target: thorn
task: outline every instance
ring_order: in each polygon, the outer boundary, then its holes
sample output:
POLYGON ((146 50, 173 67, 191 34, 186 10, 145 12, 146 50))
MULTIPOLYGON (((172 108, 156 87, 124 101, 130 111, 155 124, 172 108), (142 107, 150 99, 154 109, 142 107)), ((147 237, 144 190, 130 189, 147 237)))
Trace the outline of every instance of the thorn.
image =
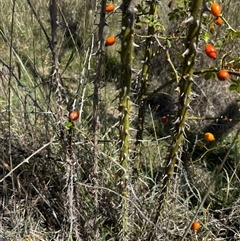
POLYGON ((182 55, 184 58, 185 56, 185 55, 189 54, 189 50, 188 47, 182 55))
POLYGON ((140 47, 140 46, 133 42, 133 47, 140 47))
POLYGON ((193 22, 194 21, 194 17, 192 15, 187 19, 185 20, 180 24, 181 26, 186 24, 189 23, 193 22))

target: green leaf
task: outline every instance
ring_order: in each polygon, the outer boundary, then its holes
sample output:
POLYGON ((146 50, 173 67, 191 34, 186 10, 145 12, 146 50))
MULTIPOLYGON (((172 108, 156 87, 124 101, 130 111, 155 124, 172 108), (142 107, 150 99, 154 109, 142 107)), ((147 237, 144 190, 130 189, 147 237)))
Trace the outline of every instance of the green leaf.
POLYGON ((229 86, 229 90, 238 92, 239 94, 240 92, 240 81, 238 80, 232 80, 233 83, 229 86))
POLYGON ((134 27, 137 29, 141 29, 142 23, 140 22, 136 22, 138 23, 135 23, 134 27))
POLYGON ((73 125, 73 123, 69 121, 68 120, 65 124, 65 128, 68 130, 70 130, 73 125))
POLYGON ((240 85, 240 81, 235 79, 231 79, 232 83, 234 83, 236 85, 240 85))
POLYGON ((168 48, 171 48, 171 41, 169 40, 167 40, 167 44, 168 48))
POLYGON ((212 72, 208 72, 204 74, 204 79, 207 80, 215 78, 215 74, 212 72))
POLYGON ((229 86, 229 90, 236 90, 237 89, 237 85, 236 84, 232 84, 229 86))
POLYGON ((236 31, 238 32, 234 32, 235 37, 240 38, 240 31, 236 31))
POLYGON ((176 2, 179 8, 185 8, 185 0, 176 0, 176 2))
POLYGON ((144 11, 144 7, 143 9, 142 5, 138 4, 137 7, 137 12, 139 13, 143 13, 144 11))
POLYGON ((215 47, 220 49, 223 45, 223 41, 222 40, 218 40, 215 45, 215 47))
POLYGON ((207 42, 208 44, 210 37, 210 36, 208 32, 205 32, 203 36, 203 38, 206 44, 207 42))
POLYGON ((142 20, 141 22, 145 24, 147 24, 151 21, 150 20, 146 15, 142 20))
POLYGON ((179 14, 175 12, 170 12, 168 15, 170 21, 174 20, 174 19, 178 20, 179 18, 179 14))

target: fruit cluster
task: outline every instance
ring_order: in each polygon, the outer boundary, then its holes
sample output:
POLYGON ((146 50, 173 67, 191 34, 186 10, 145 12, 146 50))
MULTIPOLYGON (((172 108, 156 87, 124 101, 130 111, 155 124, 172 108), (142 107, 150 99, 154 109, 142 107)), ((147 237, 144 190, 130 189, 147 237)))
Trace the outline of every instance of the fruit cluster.
MULTIPOLYGON (((223 22, 222 17, 222 7, 218 4, 220 3, 214 2, 211 6, 211 13, 215 18, 215 24, 221 26, 223 22)), ((211 44, 206 44, 205 48, 205 52, 208 57, 214 59, 218 58, 217 57, 217 51, 215 47, 211 44)), ((218 73, 217 72, 217 77, 219 81, 225 81, 229 79, 230 77, 230 76, 227 70, 223 69, 220 69, 218 73)))
MULTIPOLYGON (((105 45, 106 47, 109 46, 113 45, 116 41, 116 38, 114 36, 111 36, 107 37, 105 41, 105 45)), ((108 13, 110 13, 114 11, 115 9, 115 8, 114 4, 109 4, 107 5, 106 6, 105 11, 108 13)))
MULTIPOLYGON (((216 2, 215 2, 211 4, 211 9, 210 9, 212 16, 213 14, 215 24, 219 26, 221 26, 223 23, 222 12, 222 8, 220 4, 216 2)), ((208 43, 208 44, 205 45, 205 52, 208 57, 214 59, 216 59, 218 54, 216 49, 213 45, 208 43)), ((225 81, 229 80, 230 76, 229 72, 225 69, 220 69, 217 74, 217 79, 220 81, 225 81)), ((204 139, 208 142, 213 142, 215 139, 214 135, 212 133, 208 132, 207 131, 204 135, 204 139)))

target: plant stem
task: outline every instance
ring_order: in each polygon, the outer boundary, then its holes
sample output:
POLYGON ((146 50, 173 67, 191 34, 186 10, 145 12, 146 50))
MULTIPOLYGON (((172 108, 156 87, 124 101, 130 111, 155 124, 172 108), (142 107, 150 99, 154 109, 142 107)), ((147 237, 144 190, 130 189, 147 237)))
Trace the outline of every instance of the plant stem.
POLYGON ((177 163, 181 161, 182 149, 186 137, 185 135, 186 121, 188 117, 188 111, 191 100, 190 98, 192 85, 192 79, 196 54, 196 48, 197 50, 199 32, 201 24, 202 12, 203 0, 193 0, 192 3, 191 15, 190 19, 192 19, 189 23, 189 27, 185 45, 186 49, 183 64, 181 78, 179 82, 179 89, 178 110, 174 124, 174 130, 172 144, 171 144, 169 156, 164 177, 163 182, 159 203, 158 212, 156 213, 155 222, 157 223, 159 216, 163 210, 165 202, 168 196, 168 192, 172 182, 177 163))
MULTIPOLYGON (((129 129, 130 121, 130 90, 132 78, 132 66, 133 54, 134 24, 135 0, 123 0, 121 7, 122 11, 122 27, 121 36, 122 40, 121 45, 121 62, 122 64, 121 69, 120 82, 119 105, 120 117, 119 121, 120 139, 120 163, 125 171, 126 172, 121 173, 121 189, 122 195, 126 197, 129 195, 128 184, 130 182, 130 178, 129 151, 129 135, 130 127, 129 129)), ((129 240, 129 230, 128 215, 129 203, 126 199, 122 199, 122 212, 121 216, 122 226, 121 234, 122 240, 129 240)))
MULTIPOLYGON (((94 148, 93 151, 93 158, 94 162, 93 171, 93 181, 95 186, 99 186, 99 165, 98 161, 99 155, 98 145, 99 127, 99 95, 100 81, 102 72, 102 68, 104 59, 103 50, 103 44, 104 42, 103 33, 105 25, 105 12, 106 0, 102 0, 101 2, 101 6, 100 19, 98 33, 98 48, 96 58, 96 70, 94 82, 93 105, 93 136, 94 134, 93 141, 94 148)), ((100 236, 99 229, 99 193, 98 189, 94 190, 94 204, 95 208, 94 219, 94 240, 99 240, 100 236)), ((97 7, 96 10, 97 12, 97 7)))
MULTIPOLYGON (((147 94, 149 83, 148 84, 149 71, 150 63, 153 55, 152 48, 153 35, 154 35, 156 30, 153 24, 152 24, 148 26, 148 30, 146 42, 144 61, 144 63, 142 67, 142 71, 141 84, 138 99, 139 103, 138 114, 138 118, 137 122, 138 124, 137 128, 136 141, 135 145, 136 147, 136 154, 134 158, 135 164, 134 173, 138 173, 139 171, 140 160, 141 154, 141 146, 143 138, 143 134, 145 117, 146 108, 147 94)), ((157 10, 157 1, 153 0, 150 5, 149 15, 153 16, 152 22, 153 21, 154 21, 156 16, 157 10)))

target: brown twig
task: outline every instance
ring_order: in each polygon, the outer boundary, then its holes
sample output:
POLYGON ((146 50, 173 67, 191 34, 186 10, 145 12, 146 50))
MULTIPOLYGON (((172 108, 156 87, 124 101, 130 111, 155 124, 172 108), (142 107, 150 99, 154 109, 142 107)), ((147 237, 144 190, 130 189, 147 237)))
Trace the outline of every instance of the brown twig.
POLYGON ((25 159, 15 167, 7 174, 0 180, 0 184, 2 182, 15 171, 21 166, 25 163, 29 163, 29 160, 38 153, 42 150, 49 146, 54 140, 55 139, 54 137, 51 141, 45 144, 40 148, 28 157, 25 159))

